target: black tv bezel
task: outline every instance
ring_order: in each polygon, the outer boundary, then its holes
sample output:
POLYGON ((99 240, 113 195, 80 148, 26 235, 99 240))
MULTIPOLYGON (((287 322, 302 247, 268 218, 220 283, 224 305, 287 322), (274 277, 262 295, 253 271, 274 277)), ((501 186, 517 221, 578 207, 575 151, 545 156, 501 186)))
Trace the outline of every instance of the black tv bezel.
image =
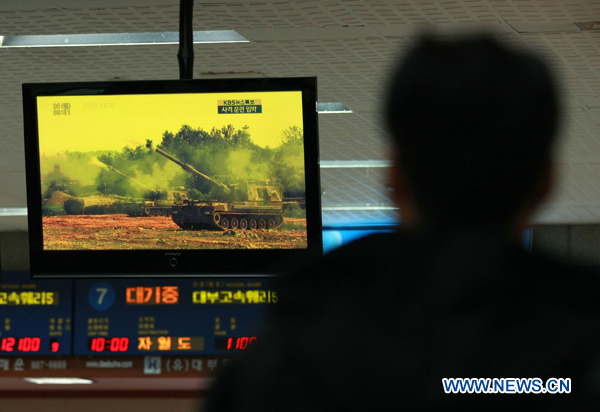
POLYGON ((206 79, 96 82, 28 83, 22 85, 23 98, 30 263, 31 276, 35 278, 185 277, 201 277, 274 275, 283 271, 285 263, 323 255, 322 230, 317 109, 317 79, 313 77, 293 78, 206 79), (84 250, 60 251, 43 249, 41 182, 37 107, 37 97, 44 96, 203 93, 204 93, 263 92, 270 91, 302 91, 306 191, 307 233, 307 249, 213 250, 184 249, 144 250, 84 250), (177 266, 171 266, 171 259, 177 259, 177 266))

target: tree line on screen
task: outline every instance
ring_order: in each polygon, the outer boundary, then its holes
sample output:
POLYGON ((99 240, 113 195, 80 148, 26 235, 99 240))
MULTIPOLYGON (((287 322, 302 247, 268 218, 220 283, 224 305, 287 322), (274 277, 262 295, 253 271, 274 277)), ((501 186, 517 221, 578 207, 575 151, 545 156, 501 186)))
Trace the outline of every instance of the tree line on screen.
POLYGON ((154 145, 177 159, 190 165, 200 172, 234 189, 228 196, 219 188, 185 171, 166 158, 142 145, 134 147, 125 146, 121 151, 66 152, 51 156, 41 156, 42 184, 42 198, 48 199, 57 191, 78 197, 111 195, 124 197, 157 200, 167 197, 169 191, 178 190, 187 193, 188 198, 202 201, 213 200, 227 201, 247 199, 247 182, 266 182, 280 189, 285 198, 304 198, 305 192, 303 130, 294 125, 281 132, 281 144, 275 148, 257 146, 253 141, 248 125, 239 130, 230 125, 208 131, 184 125, 175 133, 165 130, 160 141, 153 141, 154 145))

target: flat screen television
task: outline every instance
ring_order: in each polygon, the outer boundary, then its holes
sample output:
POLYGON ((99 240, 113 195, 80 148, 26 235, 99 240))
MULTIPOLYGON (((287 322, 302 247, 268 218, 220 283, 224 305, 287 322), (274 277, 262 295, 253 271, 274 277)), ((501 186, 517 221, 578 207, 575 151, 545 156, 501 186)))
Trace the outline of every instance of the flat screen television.
POLYGON ((86 83, 43 83, 23 85, 24 122, 31 271, 33 277, 233 276, 277 273, 285 263, 322 254, 316 78, 245 79, 94 82, 86 83))

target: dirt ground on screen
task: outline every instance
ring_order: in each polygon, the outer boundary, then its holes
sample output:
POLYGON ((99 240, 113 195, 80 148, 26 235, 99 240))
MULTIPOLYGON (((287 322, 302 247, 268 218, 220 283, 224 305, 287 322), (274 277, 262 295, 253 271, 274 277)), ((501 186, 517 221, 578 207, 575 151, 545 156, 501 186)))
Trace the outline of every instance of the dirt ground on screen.
POLYGON ((206 230, 192 231, 180 229, 169 217, 130 217, 122 214, 118 215, 84 215, 43 217, 44 250, 110 250, 135 249, 283 249, 307 248, 306 228, 306 220, 285 218, 282 227, 276 230, 216 231, 206 230))

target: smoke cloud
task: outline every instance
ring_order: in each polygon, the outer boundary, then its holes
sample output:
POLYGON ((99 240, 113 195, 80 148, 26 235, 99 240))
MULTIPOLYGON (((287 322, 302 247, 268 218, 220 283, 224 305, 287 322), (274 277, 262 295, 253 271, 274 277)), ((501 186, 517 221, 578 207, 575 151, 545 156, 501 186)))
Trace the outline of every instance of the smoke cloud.
POLYGON ((262 148, 253 143, 249 128, 236 129, 230 125, 212 128, 209 132, 201 128, 197 129, 184 125, 174 135, 170 130, 164 133, 159 147, 167 153, 213 179, 228 186, 236 188, 229 197, 222 188, 182 169, 179 165, 140 144, 134 147, 125 146, 121 151, 66 152, 51 156, 43 155, 40 159, 43 195, 48 198, 55 191, 61 191, 75 196, 114 195, 135 198, 147 197, 154 193, 184 189, 195 198, 234 200, 242 198, 247 182, 262 182, 279 187, 284 196, 303 197, 305 190, 303 143, 302 129, 292 126, 281 132, 281 145, 275 148, 262 148))

